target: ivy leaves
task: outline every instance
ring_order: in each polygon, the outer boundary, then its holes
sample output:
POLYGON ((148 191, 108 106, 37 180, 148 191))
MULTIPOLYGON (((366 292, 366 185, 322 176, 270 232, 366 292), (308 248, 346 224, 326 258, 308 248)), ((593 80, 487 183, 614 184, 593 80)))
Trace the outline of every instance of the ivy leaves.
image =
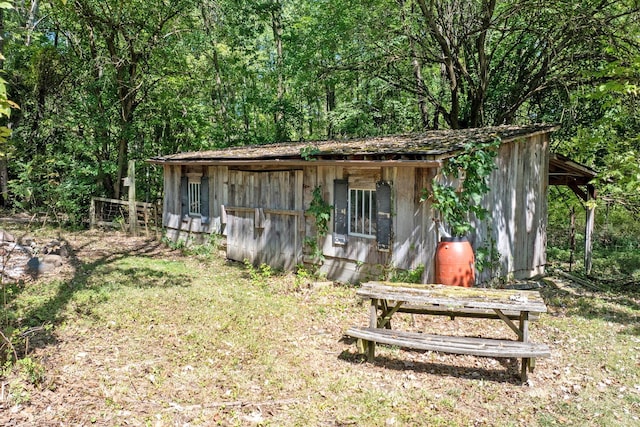
POLYGON ((331 215, 332 206, 325 201, 322 196, 322 187, 318 186, 314 188, 310 205, 306 212, 315 218, 316 228, 318 237, 323 237, 327 235, 328 231, 328 226, 331 215))
POLYGON ((470 143, 466 145, 461 153, 449 159, 442 170, 442 176, 446 177, 459 184, 454 186, 434 180, 432 184, 432 194, 423 189, 422 201, 432 198, 434 208, 438 210, 454 236, 463 236, 474 230, 469 218, 469 214, 473 214, 478 220, 485 220, 489 212, 481 204, 483 198, 490 190, 487 181, 488 177, 495 168, 495 159, 501 139, 497 138, 487 143, 470 143))

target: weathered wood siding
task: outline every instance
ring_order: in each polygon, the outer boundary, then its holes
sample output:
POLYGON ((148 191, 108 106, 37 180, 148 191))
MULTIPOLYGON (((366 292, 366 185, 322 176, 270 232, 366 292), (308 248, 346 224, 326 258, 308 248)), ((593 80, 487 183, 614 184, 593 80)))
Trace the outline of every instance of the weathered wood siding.
MULTIPOLYGON (((388 250, 379 250, 375 238, 348 236, 347 244, 335 244, 333 237, 333 213, 328 234, 320 243, 325 259, 321 269, 329 279, 352 282, 379 279, 393 269, 412 270, 424 265, 423 282, 434 282, 435 253, 439 236, 434 211, 429 201, 420 202, 422 190, 431 186, 431 182, 438 172, 435 168, 401 166, 367 167, 349 167, 345 165, 315 165, 311 162, 301 168, 277 170, 256 166, 243 168, 220 166, 201 167, 200 171, 208 178, 210 219, 206 225, 198 218, 185 218, 181 213, 180 178, 194 168, 164 165, 165 191, 163 221, 168 237, 175 239, 206 239, 211 232, 226 235, 227 257, 240 261, 247 259, 255 264, 266 263, 279 268, 292 269, 304 260, 304 238, 316 235, 314 218, 305 213, 312 199, 313 190, 320 185, 325 202, 334 205, 334 180, 347 180, 352 187, 373 189, 378 181, 390 182, 392 219, 391 241, 388 250)), ((477 224, 477 231, 471 240, 475 248, 491 246, 492 240, 500 255, 500 267, 492 274, 520 278, 531 277, 544 272, 546 239, 546 206, 548 163, 548 135, 540 135, 501 145, 497 159, 497 170, 491 175, 489 185, 492 190, 483 203, 491 213, 489 222, 477 224)), ((487 280, 493 272, 487 271, 480 276, 480 281, 487 280)))
POLYGON ((166 237, 175 242, 179 241, 201 243, 205 242, 213 232, 219 234, 224 232, 222 221, 222 206, 226 203, 227 191, 226 187, 228 168, 211 166, 198 169, 209 181, 209 195, 208 199, 210 216, 208 223, 203 224, 201 218, 185 218, 182 212, 180 189, 180 183, 182 176, 192 170, 184 166, 164 165, 164 172, 163 224, 166 237))
MULTIPOLYGON (((334 244, 333 234, 334 213, 332 213, 329 233, 322 243, 322 248, 325 259, 321 271, 334 280, 347 281, 356 281, 379 277, 389 260, 389 253, 377 250, 375 238, 349 236, 346 244, 334 244)), ((322 187, 324 199, 330 204, 334 205, 334 180, 339 179, 349 180, 350 184, 359 188, 375 188, 375 183, 382 179, 382 168, 350 169, 340 166, 321 166, 316 168, 315 185, 311 186, 311 192, 318 185, 322 187)), ((315 234, 315 229, 310 231, 315 234)))
MULTIPOLYGON (((423 281, 434 281, 434 261, 437 238, 435 233, 432 210, 429 203, 420 203, 421 190, 428 185, 436 173, 436 169, 402 167, 358 168, 322 166, 305 168, 305 188, 311 191, 318 185, 322 186, 324 199, 330 203, 334 204, 333 183, 334 179, 347 179, 351 186, 359 188, 374 188, 377 181, 386 181, 391 183, 392 201, 392 241, 389 251, 378 250, 375 238, 348 236, 347 245, 334 245, 331 232, 323 241, 324 264, 321 269, 331 279, 354 282, 379 279, 394 269, 411 270, 423 265, 425 269, 423 281)), ((314 229, 308 224, 307 231, 308 235, 312 235, 314 229)))
POLYGON ((275 268, 292 269, 302 261, 302 247, 304 226, 302 170, 280 171, 255 171, 233 170, 229 172, 228 190, 229 194, 229 206, 226 206, 227 256, 231 259, 240 261, 248 260, 256 265, 266 263, 275 268))
MULTIPOLYGON (((539 135, 502 145, 496 160, 497 168, 490 178, 489 186, 493 190, 485 197, 484 206, 491 212, 489 222, 478 224, 477 232, 473 239, 474 247, 489 247, 493 242, 500 255, 500 268, 493 275, 518 278, 529 278, 543 273, 546 260, 547 195, 548 183, 548 135, 539 135)), ((487 271, 480 276, 481 281, 488 280, 491 272, 487 271)))

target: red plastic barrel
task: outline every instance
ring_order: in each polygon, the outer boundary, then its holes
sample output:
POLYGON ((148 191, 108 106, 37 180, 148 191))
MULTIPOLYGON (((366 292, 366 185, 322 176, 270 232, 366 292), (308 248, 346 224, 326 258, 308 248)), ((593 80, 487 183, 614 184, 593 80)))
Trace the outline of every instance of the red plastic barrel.
POLYGON ((474 262, 474 255, 472 247, 466 237, 443 237, 439 243, 436 252, 436 283, 455 286, 471 287, 475 285, 474 262))

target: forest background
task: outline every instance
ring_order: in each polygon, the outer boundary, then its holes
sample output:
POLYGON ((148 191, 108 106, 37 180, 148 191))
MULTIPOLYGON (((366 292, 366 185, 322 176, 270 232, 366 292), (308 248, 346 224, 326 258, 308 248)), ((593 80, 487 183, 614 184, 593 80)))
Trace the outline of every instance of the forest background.
MULTIPOLYGON (((354 137, 507 124, 556 123, 562 127, 553 136, 552 149, 597 170, 598 220, 595 246, 640 250, 640 109, 640 2, 634 0, 184 0, 0 0, 0 126, 0 173, 2 204, 13 209, 61 214, 73 225, 85 223, 91 196, 120 197, 128 160, 137 160, 138 200, 154 202, 162 196, 162 171, 143 162, 150 157, 178 152, 249 144, 354 137)), ((550 243, 553 249, 566 250, 567 210, 585 208, 569 189, 550 189, 550 243)), ((627 268, 636 269, 640 259, 626 261, 627 268)))

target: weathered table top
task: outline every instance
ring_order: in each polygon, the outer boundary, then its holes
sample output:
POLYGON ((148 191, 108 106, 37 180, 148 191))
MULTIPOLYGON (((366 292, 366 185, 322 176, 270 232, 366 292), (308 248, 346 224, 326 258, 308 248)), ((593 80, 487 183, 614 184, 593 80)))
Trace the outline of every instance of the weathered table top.
POLYGON ((547 312, 546 304, 538 291, 532 291, 501 289, 469 288, 431 284, 418 284, 383 282, 365 282, 356 292, 362 298, 398 301, 409 304, 439 305, 454 308, 477 308, 539 313, 547 312))

